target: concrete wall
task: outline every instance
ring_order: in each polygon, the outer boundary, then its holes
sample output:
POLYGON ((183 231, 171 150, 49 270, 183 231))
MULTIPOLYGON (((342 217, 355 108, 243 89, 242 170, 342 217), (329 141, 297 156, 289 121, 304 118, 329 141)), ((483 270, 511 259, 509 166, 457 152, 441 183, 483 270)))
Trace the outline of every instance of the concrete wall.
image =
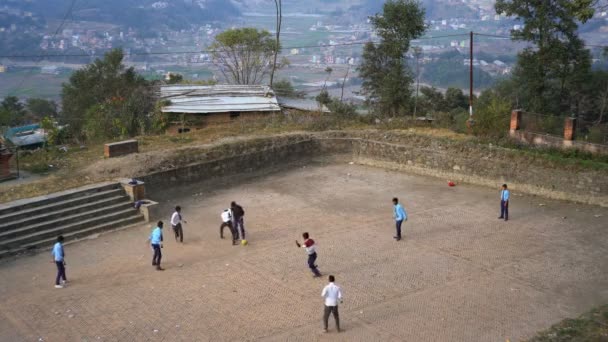
POLYGON ((513 130, 509 132, 511 138, 519 142, 544 147, 551 147, 561 149, 567 149, 571 148, 595 154, 599 154, 608 155, 608 145, 604 145, 582 142, 574 140, 566 140, 560 137, 518 130, 514 131, 513 130))
POLYGON ((404 133, 373 132, 327 132, 315 134, 298 134, 241 140, 191 152, 199 155, 189 157, 197 162, 188 164, 180 163, 174 164, 186 166, 139 177, 152 189, 161 189, 169 185, 182 185, 188 182, 198 182, 231 175, 263 174, 271 168, 302 160, 340 155, 361 164, 399 170, 421 175, 438 177, 445 181, 463 182, 497 188, 506 182, 513 191, 597 205, 608 206, 608 170, 597 170, 575 164, 557 164, 547 159, 518 151, 479 144, 465 139, 459 140, 404 133))
POLYGON ((200 151, 191 151, 200 155, 191 157, 199 161, 189 165, 138 177, 136 178, 145 182, 147 188, 153 192, 165 186, 206 181, 216 178, 259 172, 275 167, 285 165, 292 162, 309 159, 317 155, 319 150, 317 141, 306 135, 289 135, 240 141, 219 145, 200 151), (204 161, 200 162, 202 153, 204 161))
POLYGON ((392 137, 390 133, 347 134, 335 133, 320 138, 321 149, 326 153, 343 153, 350 149, 352 154, 352 159, 358 163, 392 169, 400 170, 422 175, 439 177, 443 179, 498 188, 502 183, 508 183, 510 188, 515 191, 557 199, 570 200, 583 203, 608 206, 608 170, 596 170, 579 166, 575 164, 567 165, 555 163, 543 158, 525 154, 519 151, 479 144, 471 142, 420 136, 413 134, 400 134, 392 137))

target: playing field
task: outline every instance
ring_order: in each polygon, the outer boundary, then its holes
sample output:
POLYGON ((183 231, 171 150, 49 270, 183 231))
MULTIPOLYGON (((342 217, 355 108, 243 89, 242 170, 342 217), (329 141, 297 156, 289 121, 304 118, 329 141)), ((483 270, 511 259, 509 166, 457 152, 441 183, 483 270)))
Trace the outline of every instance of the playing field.
POLYGON ((66 289, 53 289, 55 270, 49 252, 0 262, 0 341, 241 341, 250 340, 295 341, 487 341, 519 341, 564 318, 577 315, 608 300, 608 209, 553 201, 513 193, 510 222, 498 221, 498 190, 466 185, 448 188, 445 181, 348 164, 312 164, 229 187, 225 182, 189 186, 164 192, 167 222, 173 205, 181 204, 186 221, 184 246, 175 242, 166 228, 162 273, 151 267, 151 252, 146 242, 151 226, 135 227, 66 246, 67 276, 71 283, 66 289), (319 295, 327 279, 313 279, 306 265, 305 252, 294 245, 305 230, 318 242, 319 266, 324 275, 334 274, 345 295, 344 305, 339 306, 344 333, 336 333, 331 320, 329 334, 322 334, 323 301, 319 295), (231 246, 229 240, 219 240, 220 213, 234 199, 245 207, 249 246, 231 246), (411 218, 404 226, 404 241, 394 242, 391 198, 399 195, 411 218))

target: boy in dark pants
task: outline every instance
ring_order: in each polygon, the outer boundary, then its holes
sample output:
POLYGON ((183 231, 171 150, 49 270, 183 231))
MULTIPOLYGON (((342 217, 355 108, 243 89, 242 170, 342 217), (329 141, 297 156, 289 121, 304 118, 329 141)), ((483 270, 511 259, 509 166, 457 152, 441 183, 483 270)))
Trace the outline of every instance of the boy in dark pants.
POLYGON ((162 255, 161 248, 164 246, 162 245, 163 239, 163 235, 162 233, 163 223, 164 222, 160 221, 157 223, 157 227, 154 228, 149 238, 150 244, 154 252, 153 256, 152 265, 156 267, 156 270, 161 271, 165 270, 160 266, 162 255))
POLYGON ((401 204, 399 204, 399 200, 395 197, 392 201, 394 206, 393 215, 395 220, 396 226, 396 234, 393 238, 397 241, 401 241, 401 228, 404 221, 407 221, 407 214, 405 210, 401 204))
POLYGON ((326 286, 324 288, 321 295, 324 299, 325 304, 324 309, 323 324, 324 322, 324 332, 328 332, 328 322, 330 314, 333 313, 336 325, 337 331, 341 333, 340 325, 338 307, 338 302, 342 304, 342 295, 340 287, 334 283, 336 278, 331 274, 329 277, 329 284, 326 286))
POLYGON ((237 232, 238 234, 240 231, 240 239, 242 240, 246 239, 245 235, 244 220, 244 215, 245 213, 243 208, 235 202, 233 202, 235 201, 231 202, 231 208, 233 216, 234 228, 237 232))
POLYGON ((66 285, 67 279, 66 280, 65 263, 65 255, 63 245, 64 237, 60 235, 57 239, 57 241, 54 246, 52 251, 53 261, 56 265, 57 269, 57 273, 55 285, 55 288, 62 288, 66 285))
POLYGON ((304 241, 302 245, 296 240, 296 244, 298 248, 305 248, 308 255, 308 265, 312 272, 314 277, 318 277, 322 276, 315 264, 317 257, 315 241, 309 238, 308 231, 302 234, 304 241))
POLYGON ((223 222, 220 227, 220 238, 222 239, 224 238, 223 233, 225 227, 228 227, 231 233, 232 237, 232 245, 237 245, 236 241, 238 237, 238 234, 232 223, 233 218, 232 211, 231 209, 226 209, 222 212, 221 217, 223 222))
POLYGON ((183 231, 182 222, 187 224, 187 221, 183 220, 183 218, 181 214, 181 209, 180 205, 175 207, 175 212, 172 214, 171 219, 171 224, 175 234, 176 243, 177 242, 179 238, 179 242, 183 243, 183 231))
POLYGON ((510 196, 510 192, 507 187, 507 183, 502 185, 501 193, 500 198, 501 196, 501 213, 499 219, 503 219, 503 217, 505 221, 508 221, 508 209, 510 196))

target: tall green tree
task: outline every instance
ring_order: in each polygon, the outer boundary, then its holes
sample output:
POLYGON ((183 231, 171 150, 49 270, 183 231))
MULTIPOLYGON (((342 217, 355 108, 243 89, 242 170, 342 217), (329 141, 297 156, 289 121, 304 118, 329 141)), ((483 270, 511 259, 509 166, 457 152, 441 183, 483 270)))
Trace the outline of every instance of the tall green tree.
POLYGON ((369 42, 365 45, 359 70, 360 76, 363 80, 362 88, 367 97, 369 103, 373 104, 379 112, 392 116, 404 114, 409 108, 411 100, 413 77, 412 73, 405 61, 405 57, 410 47, 411 40, 419 37, 427 30, 424 22, 425 10, 419 2, 414 0, 388 0, 383 7, 383 12, 370 18, 373 27, 380 39, 378 43, 369 42))
POLYGON ((8 126, 17 125, 25 123, 26 119, 26 113, 24 105, 20 101, 16 96, 6 96, 0 103, 0 126, 8 126))
MULTIPOLYGON (((275 64, 273 62, 274 54, 279 48, 278 41, 274 39, 268 31, 254 28, 240 28, 225 31, 217 35, 214 42, 210 47, 212 51, 213 60, 226 80, 230 83, 235 84, 260 84, 263 80, 273 69, 275 64)), ((282 67, 279 64, 277 68, 282 67)))
POLYGON ((523 29, 511 31, 512 39, 532 42, 536 47, 526 49, 519 54, 517 66, 514 71, 514 80, 521 86, 519 99, 526 109, 555 115, 576 113, 578 108, 576 96, 584 81, 589 77, 591 58, 577 32, 580 23, 584 23, 594 15, 594 0, 543 0, 539 1, 517 0, 496 0, 495 9, 497 13, 513 17, 522 22, 523 29))
POLYGON ((62 96, 63 104, 62 119, 69 124, 69 128, 73 136, 83 138, 89 137, 102 138, 112 138, 122 135, 133 135, 141 133, 143 126, 148 115, 152 110, 154 105, 152 84, 136 73, 133 68, 126 68, 123 64, 123 50, 115 49, 106 54, 103 59, 99 59, 72 74, 68 83, 63 83, 62 96), (120 124, 121 128, 117 130, 109 130, 105 129, 107 122, 120 124), (93 132, 90 129, 100 128, 102 130, 93 132))
POLYGON ((54 101, 38 98, 31 98, 26 101, 26 107, 28 112, 33 116, 40 119, 48 116, 53 117, 57 115, 57 105, 54 101))

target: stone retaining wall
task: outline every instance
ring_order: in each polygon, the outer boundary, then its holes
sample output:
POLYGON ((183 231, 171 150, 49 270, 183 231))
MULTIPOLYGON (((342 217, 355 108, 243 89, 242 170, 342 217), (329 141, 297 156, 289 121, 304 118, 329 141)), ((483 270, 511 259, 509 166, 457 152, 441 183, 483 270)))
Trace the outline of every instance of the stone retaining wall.
POLYGON ((185 166, 140 177, 149 187, 160 188, 168 185, 202 181, 219 177, 253 173, 301 160, 339 155, 346 155, 350 160, 362 164, 404 171, 422 175, 438 177, 446 181, 450 180, 498 188, 506 182, 513 191, 603 206, 608 206, 608 171, 593 169, 574 164, 570 165, 559 164, 538 156, 523 153, 519 151, 479 144, 466 139, 458 140, 428 136, 413 133, 375 132, 326 132, 315 134, 294 134, 242 140, 215 146, 204 150, 190 151, 198 155, 183 156, 187 162, 190 157, 195 163, 178 163, 185 166))

